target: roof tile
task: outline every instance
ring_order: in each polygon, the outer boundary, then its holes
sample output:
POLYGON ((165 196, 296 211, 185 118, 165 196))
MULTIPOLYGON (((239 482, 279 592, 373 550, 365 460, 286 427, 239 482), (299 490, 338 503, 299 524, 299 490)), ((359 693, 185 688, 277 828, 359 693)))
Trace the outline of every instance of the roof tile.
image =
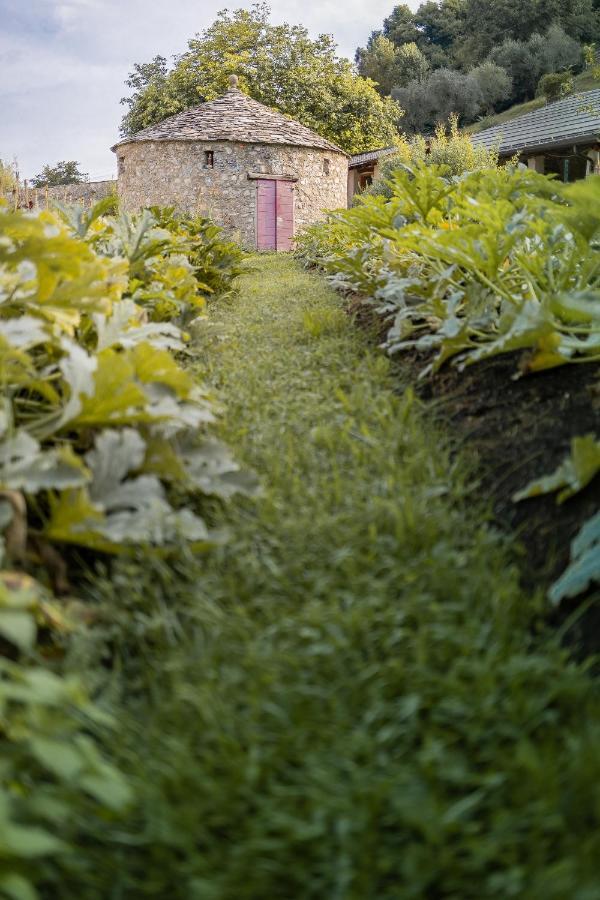
POLYGON ((121 140, 112 149, 131 142, 154 141, 228 141, 312 147, 339 153, 345 153, 340 148, 296 121, 252 99, 237 88, 231 87, 222 97, 185 110, 121 140))
POLYGON ((600 89, 574 94, 517 117, 513 120, 471 135, 474 145, 489 148, 497 145, 502 155, 555 145, 566 144, 583 139, 596 140, 600 138, 600 89))

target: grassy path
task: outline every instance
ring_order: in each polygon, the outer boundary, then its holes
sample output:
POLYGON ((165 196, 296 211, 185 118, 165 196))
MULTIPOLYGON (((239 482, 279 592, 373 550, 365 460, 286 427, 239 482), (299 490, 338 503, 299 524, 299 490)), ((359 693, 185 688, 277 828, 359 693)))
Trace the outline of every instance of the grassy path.
POLYGON ((531 638, 536 603, 521 594, 503 541, 486 526, 465 472, 453 462, 411 394, 398 398, 391 390, 386 359, 365 346, 364 338, 340 309, 340 301, 317 276, 301 272, 291 258, 265 256, 244 276, 240 296, 213 306, 200 368, 227 404, 222 434, 258 474, 265 488, 260 499, 235 501, 216 517, 230 530, 230 541, 201 559, 183 556, 175 570, 158 562, 114 583, 121 603, 137 609, 136 638, 146 628, 146 661, 153 678, 142 691, 131 678, 118 757, 139 780, 140 802, 119 852, 101 842, 97 880, 106 871, 105 893, 74 889, 77 898, 146 896, 209 900, 399 900, 406 898, 597 898, 598 840, 593 808, 598 795, 598 730, 589 678, 545 638, 531 638))

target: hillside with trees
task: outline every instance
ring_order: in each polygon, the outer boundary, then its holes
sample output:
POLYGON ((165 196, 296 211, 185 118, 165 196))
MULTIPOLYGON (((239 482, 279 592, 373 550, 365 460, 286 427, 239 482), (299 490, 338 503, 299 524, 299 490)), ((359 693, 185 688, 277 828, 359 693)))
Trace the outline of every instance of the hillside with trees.
POLYGON ((530 100, 540 91, 558 93, 569 88, 571 76, 582 70, 585 56, 584 48, 600 36, 600 4, 595 0, 553 0, 547 4, 531 0, 517 4, 487 0, 428 0, 413 13, 406 4, 396 6, 379 29, 372 32, 365 47, 357 48, 356 61, 360 74, 374 80, 382 97, 392 96, 406 112, 401 125, 408 134, 432 131, 452 113, 456 113, 462 125, 530 100))

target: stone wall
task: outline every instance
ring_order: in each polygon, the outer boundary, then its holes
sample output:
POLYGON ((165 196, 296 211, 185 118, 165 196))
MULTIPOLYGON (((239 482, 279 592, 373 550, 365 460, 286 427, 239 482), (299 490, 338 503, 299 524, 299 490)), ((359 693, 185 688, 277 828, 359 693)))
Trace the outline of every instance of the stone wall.
POLYGON ((256 174, 288 176, 296 179, 294 209, 295 231, 324 217, 324 210, 347 207, 348 160, 343 154, 319 149, 276 145, 260 145, 232 142, 160 141, 140 141, 117 146, 119 195, 124 208, 133 211, 149 205, 173 205, 187 212, 207 215, 247 248, 256 247, 256 181, 247 176, 256 174), (213 152, 213 168, 207 166, 206 152, 213 152))
POLYGON ((117 180, 106 180, 104 181, 86 182, 79 184, 63 185, 46 188, 35 188, 20 186, 17 195, 14 191, 5 195, 8 202, 21 208, 46 208, 56 202, 63 203, 79 203, 90 207, 99 200, 117 191, 117 180))

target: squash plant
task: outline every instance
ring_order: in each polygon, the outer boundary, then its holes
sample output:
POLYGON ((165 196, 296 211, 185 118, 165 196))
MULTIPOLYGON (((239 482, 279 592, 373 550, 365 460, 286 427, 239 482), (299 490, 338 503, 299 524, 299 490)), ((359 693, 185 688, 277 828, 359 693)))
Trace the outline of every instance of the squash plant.
POLYGON ((391 197, 364 197, 356 208, 333 215, 333 224, 312 228, 300 242, 300 254, 328 270, 336 285, 363 294, 391 324, 386 344, 390 354, 413 349, 430 352, 433 358, 425 371, 435 370, 449 359, 461 367, 505 352, 522 351, 517 375, 565 364, 600 360, 600 255, 598 251, 600 183, 596 178, 569 187, 522 168, 484 170, 452 178, 446 166, 421 166, 396 168, 390 180, 391 197))
MULTIPOLYGON (((587 487, 600 472, 600 440, 592 433, 573 438, 569 455, 563 461, 554 472, 534 480, 512 497, 517 502, 544 494, 557 492, 557 503, 561 504, 587 487)), ((571 543, 571 563, 560 577, 550 588, 549 598, 555 605, 567 598, 575 597, 583 593, 594 584, 600 584, 600 511, 586 522, 571 543)))
POLYGON ((88 820, 108 822, 119 816, 133 799, 132 790, 123 775, 109 762, 101 748, 101 739, 114 731, 115 721, 90 700, 80 680, 51 671, 35 651, 38 625, 56 628, 63 618, 41 586, 28 576, 6 571, 0 573, 0 633, 3 649, 0 659, 0 732, 2 739, 2 764, 0 770, 0 896, 17 900, 34 900, 38 896, 34 884, 68 863, 76 830, 75 809, 88 820))
POLYGON ((21 555, 46 543, 73 544, 115 554, 132 545, 168 546, 186 540, 205 545, 213 539, 198 511, 199 494, 229 495, 236 490, 253 491, 253 480, 240 470, 228 450, 209 435, 215 413, 212 401, 177 359, 189 339, 181 329, 202 311, 208 294, 231 284, 241 260, 226 244, 221 258, 228 263, 211 276, 213 262, 205 261, 203 277, 212 278, 214 287, 197 280, 196 273, 202 269, 201 248, 206 243, 215 260, 218 234, 201 224, 202 238, 195 235, 192 222, 166 214, 161 226, 157 212, 143 211, 139 216, 109 215, 105 200, 91 211, 64 208, 59 214, 0 211, 0 498, 4 532, 18 527, 15 494, 25 499, 27 542, 18 549, 21 555), (166 309, 175 321, 163 321, 166 309))

